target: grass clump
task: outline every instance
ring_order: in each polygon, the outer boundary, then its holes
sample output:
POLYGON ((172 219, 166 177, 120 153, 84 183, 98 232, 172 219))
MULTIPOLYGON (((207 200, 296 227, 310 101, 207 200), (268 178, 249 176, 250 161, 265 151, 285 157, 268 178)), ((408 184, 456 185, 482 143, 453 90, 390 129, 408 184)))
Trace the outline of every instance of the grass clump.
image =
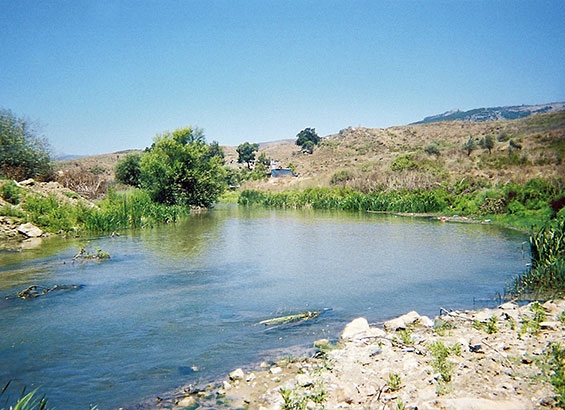
MULTIPOLYGON (((19 398, 14 405, 10 405, 9 407, 2 407, 1 410, 49 410, 47 407, 47 400, 45 397, 37 398, 37 389, 34 390, 27 394, 25 394, 25 385, 21 393, 19 398)), ((0 397, 5 393, 11 383, 9 380, 4 386, 0 392, 0 397)))
POLYGON ((0 196, 7 202, 13 205, 19 204, 21 195, 20 189, 13 181, 9 181, 1 186, 0 191, 0 196))
POLYGON ((394 392, 400 390, 402 386, 401 376, 397 373, 390 373, 389 376, 389 380, 388 378, 387 385, 389 386, 390 390, 394 392))
POLYGON ((439 336, 443 337, 444 336, 450 331, 454 328, 454 325, 449 322, 439 319, 434 322, 434 326, 433 329, 435 333, 439 336))
POLYGON ((405 329, 401 329, 397 331, 398 336, 400 337, 400 341, 405 345, 411 345, 412 343, 412 339, 411 337, 412 331, 409 327, 405 329))
POLYGON ((558 407, 565 408, 565 349, 558 343, 552 344, 549 352, 550 356, 549 363, 551 372, 550 381, 553 386, 556 393, 555 399, 558 407))
POLYGON ((442 341, 437 341, 428 345, 428 348, 434 360, 431 363, 433 369, 439 373, 440 377, 438 380, 437 391, 438 395, 442 395, 448 393, 451 388, 450 382, 452 381, 454 366, 451 362, 447 360, 450 355, 454 355, 458 356, 461 355, 461 345, 457 343, 450 347, 445 346, 442 341))
POLYGON ((531 304, 529 308, 533 315, 532 318, 524 317, 522 321, 522 326, 518 336, 527 333, 534 335, 538 335, 541 329, 541 323, 545 321, 547 317, 546 309, 537 301, 531 304))
POLYGON ((511 293, 520 296, 533 296, 536 298, 551 298, 563 296, 565 293, 565 218, 561 218, 557 220, 549 222, 539 230, 530 236, 531 262, 530 270, 516 278, 511 288, 511 293))

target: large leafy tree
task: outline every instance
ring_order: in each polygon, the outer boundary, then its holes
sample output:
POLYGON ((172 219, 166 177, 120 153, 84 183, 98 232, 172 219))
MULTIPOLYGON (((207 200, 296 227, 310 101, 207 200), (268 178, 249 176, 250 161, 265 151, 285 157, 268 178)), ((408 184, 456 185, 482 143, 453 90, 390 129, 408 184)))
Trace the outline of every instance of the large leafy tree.
POLYGON ((246 162, 249 170, 251 167, 251 163, 255 158, 255 152, 259 150, 259 145, 255 143, 256 144, 251 144, 248 142, 244 142, 238 146, 236 150, 239 155, 238 160, 239 164, 240 163, 246 162))
POLYGON ((302 147, 304 151, 307 151, 308 153, 312 153, 314 149, 314 146, 320 142, 320 138, 317 134, 314 128, 305 128, 297 134, 297 139, 296 144, 302 147))
POLYGON ((34 126, 30 121, 19 117, 9 110, 0 109, 0 173, 6 177, 18 180, 28 178, 46 179, 50 177, 52 172, 52 167, 48 144, 46 139, 40 135, 34 126))
POLYGON ((225 179, 221 156, 211 155, 210 148, 205 142, 204 136, 199 132, 196 136, 192 128, 188 127, 158 136, 150 149, 143 155, 140 165, 140 179, 142 188, 146 189, 154 201, 170 205, 174 204, 192 206, 210 206, 224 190, 225 179))

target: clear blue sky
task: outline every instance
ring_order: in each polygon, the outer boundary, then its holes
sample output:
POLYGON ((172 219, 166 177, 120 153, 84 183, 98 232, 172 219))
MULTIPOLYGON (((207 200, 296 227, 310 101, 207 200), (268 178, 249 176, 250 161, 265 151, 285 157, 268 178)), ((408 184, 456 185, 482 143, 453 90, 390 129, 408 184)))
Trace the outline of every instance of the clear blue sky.
POLYGON ((149 146, 156 133, 189 125, 203 127, 208 141, 216 140, 225 145, 292 138, 304 127, 314 127, 322 137, 350 126, 384 127, 404 124, 455 108, 465 110, 477 107, 545 103, 565 100, 565 1, 461 1, 253 0, 151 1, 85 0, 53 1, 0 0, 0 106, 39 122, 56 153, 91 154, 149 146))

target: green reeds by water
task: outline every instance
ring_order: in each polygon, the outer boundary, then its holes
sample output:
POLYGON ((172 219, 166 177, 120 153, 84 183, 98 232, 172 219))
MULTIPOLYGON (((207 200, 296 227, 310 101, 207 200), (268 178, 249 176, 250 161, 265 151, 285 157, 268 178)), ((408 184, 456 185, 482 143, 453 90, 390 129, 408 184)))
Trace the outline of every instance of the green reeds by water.
POLYGON ((561 218, 550 222, 530 236, 531 261, 531 265, 528 271, 516 278, 511 287, 510 293, 517 296, 526 296, 536 298, 548 298, 563 297, 565 294, 565 218, 561 218))
POLYGON ((180 217, 190 215, 190 208, 177 205, 166 205, 155 203, 145 191, 138 189, 131 189, 123 192, 110 191, 97 207, 93 207, 83 202, 75 204, 62 201, 53 196, 44 197, 32 196, 28 197, 19 216, 26 221, 31 222, 48 232, 59 233, 63 232, 73 234, 111 232, 123 229, 148 227, 158 224, 174 222, 180 217))
POLYGON ((334 188, 312 188, 301 191, 289 191, 277 193, 249 190, 243 191, 239 198, 238 203, 245 206, 258 205, 279 208, 287 208, 298 209, 302 208, 325 209, 353 210, 362 211, 381 211, 415 213, 441 212, 447 209, 451 195, 442 189, 430 191, 423 190, 413 191, 397 191, 366 194, 353 190, 334 188))

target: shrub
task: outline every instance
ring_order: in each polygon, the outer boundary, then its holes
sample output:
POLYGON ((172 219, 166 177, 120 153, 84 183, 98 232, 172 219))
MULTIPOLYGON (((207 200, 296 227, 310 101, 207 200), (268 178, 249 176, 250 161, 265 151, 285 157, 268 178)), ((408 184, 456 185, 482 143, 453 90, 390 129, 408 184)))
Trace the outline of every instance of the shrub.
POLYGON ((440 147, 438 143, 437 142, 433 142, 429 144, 424 148, 425 153, 429 155, 433 155, 438 156, 440 155, 440 147))
POLYGON ((12 180, 1 186, 0 192, 0 196, 6 201, 16 206, 20 201, 20 190, 16 184, 12 180))
POLYGON ((9 110, 0 109, 0 172, 6 177, 13 179, 19 180, 27 178, 33 178, 44 180, 51 178, 52 174, 52 167, 47 140, 39 135, 33 124, 27 120, 18 117, 9 110))
POLYGON ((139 187, 141 182, 140 178, 141 170, 141 153, 129 153, 121 160, 116 164, 115 173, 116 180, 124 184, 129 185, 136 187, 139 187))
POLYGON ((332 176, 329 183, 332 185, 336 185, 344 183, 354 178, 354 173, 349 170, 342 170, 335 172, 332 176))

